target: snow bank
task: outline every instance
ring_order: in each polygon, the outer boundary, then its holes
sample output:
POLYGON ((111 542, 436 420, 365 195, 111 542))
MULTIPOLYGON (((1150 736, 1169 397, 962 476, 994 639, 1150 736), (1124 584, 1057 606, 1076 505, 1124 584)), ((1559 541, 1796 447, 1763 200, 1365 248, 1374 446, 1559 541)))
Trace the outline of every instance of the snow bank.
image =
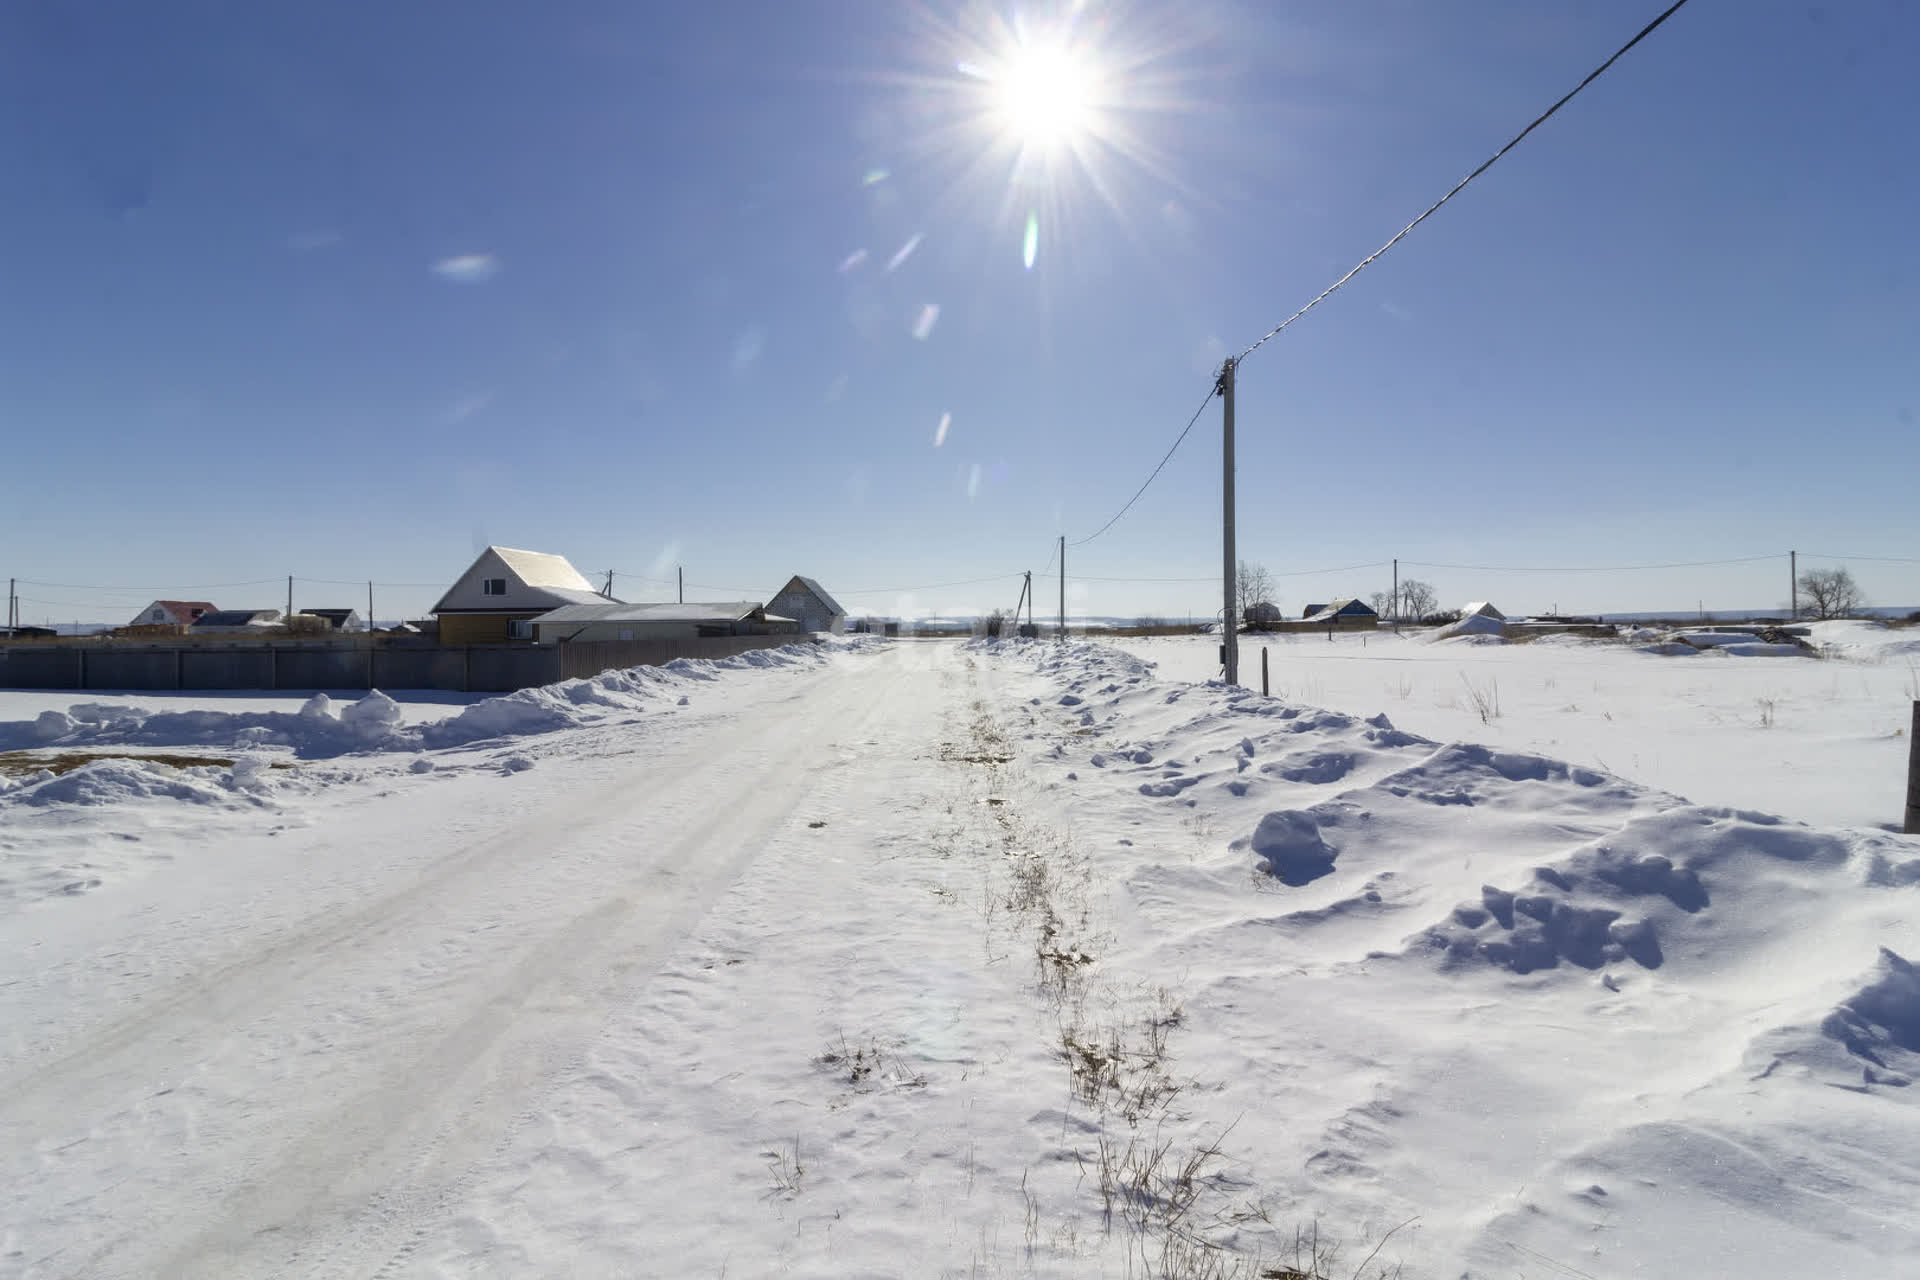
MULTIPOLYGON (((219 748, 226 752, 272 749, 310 760, 361 752, 412 752, 461 746, 489 739, 522 737, 634 716, 662 705, 684 703, 683 691, 691 684, 712 682, 730 673, 820 664, 833 652, 859 652, 886 643, 872 636, 755 650, 720 660, 682 659, 663 666, 620 669, 482 700, 445 719, 407 726, 401 706, 380 690, 345 704, 317 693, 296 712, 199 710, 154 713, 138 706, 79 702, 64 712, 49 710, 30 721, 0 722, 0 751, 31 749, 87 750, 105 748, 219 748)), ((229 791, 151 763, 115 760, 88 766, 32 788, 4 788, 0 804, 106 803, 117 797, 161 796, 204 802, 229 791)))
POLYGON ((1504 640, 1507 628, 1501 620, 1477 614, 1469 614, 1455 622, 1439 628, 1428 634, 1427 638, 1437 642, 1463 637, 1490 637, 1504 640))

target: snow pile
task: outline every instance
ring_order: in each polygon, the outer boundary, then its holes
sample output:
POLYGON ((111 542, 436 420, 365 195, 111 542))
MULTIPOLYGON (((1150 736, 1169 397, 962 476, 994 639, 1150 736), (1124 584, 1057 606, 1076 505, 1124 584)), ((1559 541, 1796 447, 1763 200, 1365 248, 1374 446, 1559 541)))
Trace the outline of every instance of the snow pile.
POLYGON ((1469 614, 1455 622, 1439 628, 1428 634, 1427 638, 1435 642, 1465 637, 1477 638, 1471 642, 1485 643, 1489 640, 1504 640, 1506 633, 1505 625, 1501 620, 1478 614, 1469 614))
MULTIPOLYGON (((1920 842, 1876 829, 1810 827, 1752 810, 1699 805, 1595 767, 1469 742, 1437 744, 1389 725, 1218 685, 1159 682, 1139 659, 1069 644, 1031 662, 1052 690, 1031 700, 1064 727, 1039 760, 1121 899, 1131 950, 1102 964, 1140 974, 1186 974, 1188 1009, 1205 1007, 1214 1037, 1199 1054, 1221 1083, 1214 1121, 1276 1113, 1284 1123, 1234 1133, 1253 1152, 1284 1150, 1297 1162, 1275 1193, 1336 1216, 1423 1216, 1424 1254, 1407 1275, 1507 1274, 1516 1255, 1580 1264, 1586 1274, 1757 1274, 1768 1257, 1822 1251, 1832 1274, 1878 1274, 1920 1245, 1909 1215, 1920 1181, 1920 940, 1920 842)), ((1303 671, 1282 657, 1280 682, 1303 671)))
MULTIPOLYGON (((886 643, 873 636, 752 651, 720 660, 680 659, 661 667, 633 667, 484 699, 443 720, 407 725, 400 705, 378 689, 347 703, 317 692, 296 712, 195 710, 155 713, 134 705, 80 703, 63 712, 49 709, 33 720, 0 723, 0 750, 96 750, 112 748, 217 748, 227 751, 279 751, 309 760, 363 752, 414 752, 538 734, 633 717, 665 705, 687 705, 683 690, 692 683, 710 683, 731 673, 820 664, 833 652, 860 652, 886 643)), ((30 787, 0 787, 6 804, 98 804, 120 799, 166 797, 203 803, 262 792, 269 787, 257 764, 241 760, 221 783, 200 778, 203 769, 175 770, 135 759, 119 758, 89 765, 30 787)))
POLYGON ((140 707, 79 703, 66 712, 44 711, 36 720, 0 723, 0 750, 52 747, 282 747, 308 759, 369 750, 403 750, 460 745, 488 738, 542 733, 595 722, 613 714, 646 711, 693 682, 710 682, 725 673, 816 664, 834 651, 859 651, 881 642, 866 637, 824 645, 790 645, 717 660, 677 660, 663 667, 633 667, 516 692, 474 703, 452 717, 418 726, 404 725, 401 707, 378 689, 345 704, 316 693, 297 713, 205 710, 151 713, 140 707))
POLYGON ((1920 661, 1920 626, 1894 627, 1884 622, 1867 620, 1834 620, 1808 624, 1811 638, 1826 656, 1866 662, 1905 662, 1920 661))
POLYGON ((163 799, 210 805, 252 802, 248 792, 259 776, 254 771, 210 766, 179 769, 162 763, 117 758, 91 763, 55 776, 45 771, 5 794, 7 802, 36 807, 55 805, 96 806, 150 799, 163 799))

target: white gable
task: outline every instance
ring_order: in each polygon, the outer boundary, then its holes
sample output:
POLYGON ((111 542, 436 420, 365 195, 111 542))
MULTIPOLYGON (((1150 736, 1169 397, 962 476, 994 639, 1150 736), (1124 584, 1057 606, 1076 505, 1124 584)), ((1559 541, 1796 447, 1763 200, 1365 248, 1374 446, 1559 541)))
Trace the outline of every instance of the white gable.
POLYGON ((564 556, 492 546, 485 550, 434 607, 433 612, 481 610, 492 611, 529 610, 544 611, 570 603, 606 602, 564 556))

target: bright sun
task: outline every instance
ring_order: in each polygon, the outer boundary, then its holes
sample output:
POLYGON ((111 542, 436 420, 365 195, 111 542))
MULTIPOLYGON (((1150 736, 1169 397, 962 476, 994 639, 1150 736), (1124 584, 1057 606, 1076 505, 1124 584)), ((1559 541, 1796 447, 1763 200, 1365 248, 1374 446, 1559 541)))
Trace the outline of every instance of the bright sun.
POLYGON ((1004 129, 1023 147, 1049 148, 1073 142, 1091 127, 1094 104, 1094 79, 1086 59, 1068 48, 1054 44, 1024 44, 996 68, 992 78, 994 106, 1004 129))

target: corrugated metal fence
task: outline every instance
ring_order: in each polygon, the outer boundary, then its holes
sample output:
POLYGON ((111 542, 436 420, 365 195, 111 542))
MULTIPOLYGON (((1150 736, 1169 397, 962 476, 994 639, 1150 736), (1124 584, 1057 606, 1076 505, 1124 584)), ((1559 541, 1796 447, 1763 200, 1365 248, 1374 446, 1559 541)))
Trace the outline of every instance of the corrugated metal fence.
POLYGON ((804 637, 768 635, 574 644, 545 647, 521 645, 445 645, 290 642, 216 647, 123 641, 86 644, 0 644, 0 688, 118 691, 423 689, 471 692, 506 692, 629 666, 660 665, 678 658, 718 659, 753 650, 806 641, 804 637))

